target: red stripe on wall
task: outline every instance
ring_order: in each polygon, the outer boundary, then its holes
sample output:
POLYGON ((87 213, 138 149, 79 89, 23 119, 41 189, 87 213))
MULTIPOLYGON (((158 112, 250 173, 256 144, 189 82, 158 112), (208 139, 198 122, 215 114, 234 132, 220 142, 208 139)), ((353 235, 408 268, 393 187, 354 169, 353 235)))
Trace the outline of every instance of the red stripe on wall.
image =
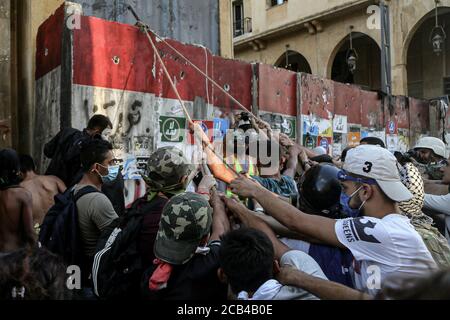
POLYGON ((297 73, 267 65, 259 64, 258 69, 259 107, 261 111, 272 112, 295 116, 297 113, 296 101, 297 101, 296 93, 297 83, 297 73))
MULTIPOLYGON (((229 90, 228 92, 245 107, 249 110, 251 110, 252 100, 252 68, 251 64, 239 61, 221 58, 221 57, 214 56, 213 60, 214 62, 214 80, 223 88, 229 90)), ((218 88, 214 87, 214 105, 228 110, 237 109, 238 105, 234 102, 221 91, 218 88)))
POLYGON ((54 69, 61 65, 62 38, 62 34, 64 22, 64 5, 63 5, 57 9, 55 13, 51 16, 39 27, 36 42, 36 64, 35 79, 37 80, 54 69))

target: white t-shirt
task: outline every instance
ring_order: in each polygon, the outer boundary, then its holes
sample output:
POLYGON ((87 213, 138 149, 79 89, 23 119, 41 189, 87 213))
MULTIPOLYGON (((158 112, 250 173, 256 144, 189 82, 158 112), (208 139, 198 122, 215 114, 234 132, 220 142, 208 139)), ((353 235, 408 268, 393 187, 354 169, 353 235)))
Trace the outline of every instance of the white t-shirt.
POLYGON ((335 229, 338 240, 351 251, 355 259, 353 269, 355 288, 375 296, 387 278, 425 276, 437 268, 436 264, 420 236, 410 223, 407 217, 397 214, 390 214, 381 219, 370 217, 365 217, 336 220, 335 229))

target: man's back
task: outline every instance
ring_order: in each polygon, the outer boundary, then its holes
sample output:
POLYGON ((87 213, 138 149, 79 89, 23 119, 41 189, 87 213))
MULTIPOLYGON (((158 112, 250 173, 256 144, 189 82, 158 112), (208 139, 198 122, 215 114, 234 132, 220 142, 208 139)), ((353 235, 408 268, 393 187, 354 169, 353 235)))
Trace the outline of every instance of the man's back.
POLYGON ((66 189, 66 187, 62 180, 61 180, 55 176, 41 176, 37 175, 32 178, 28 180, 23 181, 20 185, 27 190, 32 194, 33 214, 33 218, 34 224, 38 224, 41 225, 47 212, 54 203, 54 197, 58 194, 63 193, 66 189))
POLYGON ((0 252, 2 253, 11 252, 23 247, 26 243, 31 241, 34 237, 34 232, 33 228, 31 202, 32 200, 30 192, 20 187, 14 187, 4 190, 0 190, 0 252))
MULTIPOLYGON (((82 197, 77 201, 78 217, 80 232, 84 248, 84 254, 88 257, 92 257, 95 255, 97 242, 103 230, 113 222, 118 217, 109 199, 104 194, 99 191, 99 192, 87 194, 82 197)), ((81 190, 88 185, 76 185, 74 191, 75 197, 80 190, 81 190)))
POLYGON ((84 138, 88 138, 88 135, 76 129, 70 128, 66 128, 61 131, 49 142, 44 146, 44 155, 52 160, 51 161, 45 173, 47 175, 53 175, 59 178, 68 186, 70 186, 80 170, 79 146, 76 144, 84 138))

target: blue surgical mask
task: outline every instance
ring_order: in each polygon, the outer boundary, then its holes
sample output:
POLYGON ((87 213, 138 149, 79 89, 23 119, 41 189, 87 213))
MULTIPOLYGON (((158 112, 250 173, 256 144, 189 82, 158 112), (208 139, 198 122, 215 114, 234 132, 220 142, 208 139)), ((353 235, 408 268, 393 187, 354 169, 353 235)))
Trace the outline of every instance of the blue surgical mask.
POLYGON ((120 167, 120 166, 116 165, 118 166, 108 166, 108 174, 104 176, 99 173, 103 183, 108 183, 112 182, 116 180, 119 173, 120 167))
POLYGON ((112 182, 116 180, 119 174, 120 168, 120 166, 118 165, 114 166, 109 166, 108 169, 108 175, 102 179, 104 183, 107 182, 112 182))
POLYGON ((360 187, 359 189, 355 191, 351 196, 347 195, 343 190, 340 197, 340 203, 344 212, 348 217, 352 217, 354 218, 360 216, 362 207, 365 203, 362 204, 358 209, 354 209, 350 207, 350 202, 353 197, 362 189, 360 187))

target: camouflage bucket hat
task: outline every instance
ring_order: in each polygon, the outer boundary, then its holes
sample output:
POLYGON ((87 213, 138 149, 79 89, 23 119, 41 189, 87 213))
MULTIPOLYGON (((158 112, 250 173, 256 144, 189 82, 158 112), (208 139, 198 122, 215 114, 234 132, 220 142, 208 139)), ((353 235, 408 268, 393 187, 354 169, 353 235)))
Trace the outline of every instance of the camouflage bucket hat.
POLYGON ((180 182, 181 178, 190 174, 195 167, 187 160, 182 151, 174 147, 165 147, 157 150, 151 155, 148 161, 148 174, 145 178, 146 182, 149 184, 151 189, 157 191, 161 191, 168 188, 171 189, 176 189, 181 187, 180 182))
POLYGON ((202 239, 209 234, 212 223, 212 209, 206 199, 200 195, 193 193, 183 193, 173 197, 166 205, 163 210, 154 249, 155 256, 161 260, 174 265, 180 265, 189 261, 193 256, 202 239))

